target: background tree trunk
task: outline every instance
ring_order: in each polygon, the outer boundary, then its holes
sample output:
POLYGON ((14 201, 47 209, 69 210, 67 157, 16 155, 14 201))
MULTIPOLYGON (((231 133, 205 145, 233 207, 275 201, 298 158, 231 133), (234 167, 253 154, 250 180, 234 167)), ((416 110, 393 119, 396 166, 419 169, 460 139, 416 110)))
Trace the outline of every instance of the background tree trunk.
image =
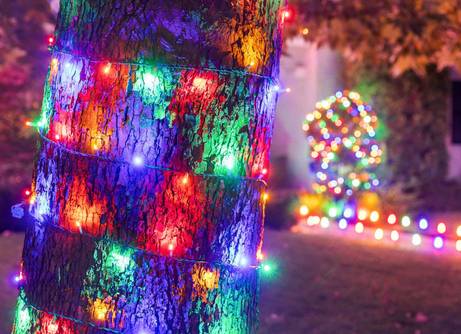
POLYGON ((36 165, 30 211, 38 223, 27 228, 23 257, 23 277, 13 333, 250 333, 256 330, 258 285, 257 258, 261 251, 264 209, 264 178, 272 132, 280 51, 279 0, 215 1, 72 0, 61 2, 53 54, 47 80, 40 124, 43 135, 36 165))

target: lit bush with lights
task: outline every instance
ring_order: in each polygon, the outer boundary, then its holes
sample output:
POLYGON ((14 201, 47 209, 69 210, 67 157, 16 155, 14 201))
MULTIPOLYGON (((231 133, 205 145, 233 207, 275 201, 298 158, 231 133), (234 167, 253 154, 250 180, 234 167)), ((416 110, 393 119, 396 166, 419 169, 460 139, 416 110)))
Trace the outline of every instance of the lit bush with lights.
POLYGON ((318 193, 328 193, 337 198, 342 197, 351 197, 355 192, 374 189, 381 184, 377 174, 377 170, 383 159, 382 143, 376 139, 378 122, 378 117, 371 107, 363 102, 358 93, 350 91, 343 91, 317 103, 315 110, 307 115, 303 128, 306 133, 309 142, 311 162, 310 166, 315 178, 313 185, 314 191, 318 193))

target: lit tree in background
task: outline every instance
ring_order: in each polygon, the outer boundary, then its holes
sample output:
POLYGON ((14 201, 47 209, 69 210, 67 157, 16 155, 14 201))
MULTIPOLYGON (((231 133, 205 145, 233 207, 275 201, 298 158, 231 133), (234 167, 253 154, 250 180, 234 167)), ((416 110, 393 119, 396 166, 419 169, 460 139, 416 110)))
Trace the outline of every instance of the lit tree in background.
POLYGON ((346 60, 345 74, 348 87, 354 87, 384 115, 383 120, 390 131, 386 143, 391 183, 404 185, 407 191, 423 196, 424 191, 442 183, 446 176, 447 164, 447 153, 445 141, 448 132, 447 123, 447 103, 449 91, 449 67, 461 69, 460 19, 459 2, 455 0, 389 0, 377 1, 355 0, 347 1, 325 0, 292 0, 292 4, 296 9, 296 23, 291 26, 292 33, 302 34, 308 39, 320 45, 327 44, 340 51, 346 60))
POLYGON ((257 323, 258 270, 261 254, 267 164, 278 87, 277 79, 280 50, 279 1, 161 1, 122 0, 110 1, 73 0, 61 2, 41 114, 32 124, 41 133, 41 143, 30 199, 30 212, 37 222, 26 230, 22 269, 18 279, 21 285, 13 333, 253 333, 257 323))

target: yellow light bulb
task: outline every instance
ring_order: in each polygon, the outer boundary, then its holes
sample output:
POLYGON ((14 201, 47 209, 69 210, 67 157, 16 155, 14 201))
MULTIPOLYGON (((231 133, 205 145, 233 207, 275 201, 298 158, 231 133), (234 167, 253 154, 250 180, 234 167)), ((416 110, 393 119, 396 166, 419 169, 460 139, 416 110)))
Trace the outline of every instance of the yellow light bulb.
POLYGON ((364 229, 364 227, 363 223, 359 222, 355 225, 355 231, 358 233, 363 233, 364 229))
POLYGON ((299 210, 300 215, 303 216, 307 216, 309 212, 309 209, 306 205, 302 205, 299 210))

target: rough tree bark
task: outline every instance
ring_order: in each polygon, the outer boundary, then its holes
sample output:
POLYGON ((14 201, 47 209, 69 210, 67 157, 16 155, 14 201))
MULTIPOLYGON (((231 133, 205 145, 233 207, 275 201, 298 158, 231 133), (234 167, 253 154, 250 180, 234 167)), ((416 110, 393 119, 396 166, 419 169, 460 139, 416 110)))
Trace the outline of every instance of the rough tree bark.
POLYGON ((37 223, 27 228, 23 257, 23 275, 13 333, 252 333, 256 329, 258 284, 257 258, 261 251, 264 209, 264 179, 273 124, 280 50, 279 0, 166 1, 162 0, 62 0, 56 31, 56 42, 46 83, 42 115, 38 123, 42 136, 32 190, 30 213, 35 217, 37 223))

